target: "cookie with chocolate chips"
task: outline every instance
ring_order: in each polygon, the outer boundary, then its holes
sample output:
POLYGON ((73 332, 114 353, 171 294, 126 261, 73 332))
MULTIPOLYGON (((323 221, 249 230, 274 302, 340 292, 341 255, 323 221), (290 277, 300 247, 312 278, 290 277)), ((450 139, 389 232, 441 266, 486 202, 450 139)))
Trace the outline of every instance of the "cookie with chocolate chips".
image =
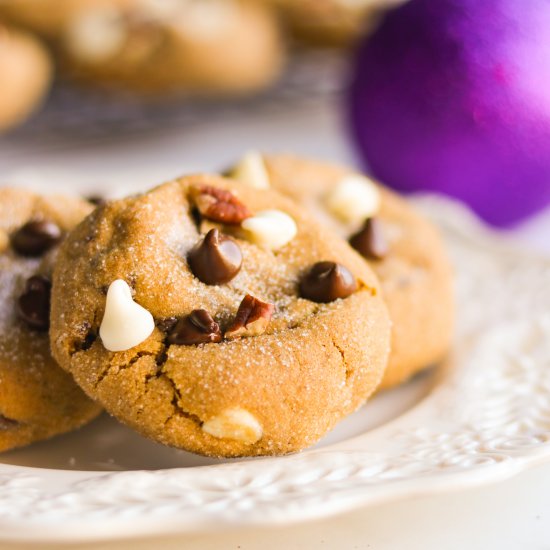
POLYGON ((273 191, 263 191, 212 175, 195 175, 168 183, 140 196, 112 202, 95 210, 68 238, 61 248, 53 279, 51 342, 54 356, 88 394, 102 403, 111 414, 150 438, 169 445, 212 456, 249 456, 285 454, 312 445, 346 415, 361 406, 380 383, 389 353, 390 324, 386 306, 380 294, 377 278, 360 256, 344 242, 313 221, 299 206, 273 191))
POLYGON ((364 257, 379 277, 393 324, 391 357, 381 387, 388 388, 403 382, 419 371, 442 359, 449 349, 453 323, 452 271, 441 239, 436 229, 404 200, 386 188, 347 168, 318 161, 285 155, 262 156, 251 151, 232 169, 235 177, 251 186, 274 189, 290 197, 309 211, 324 226, 345 239, 364 257))
POLYGON ((62 197, 42 197, 20 189, 2 188, 0 192, 0 451, 24 445, 75 429, 95 417, 100 411, 100 407, 87 398, 68 374, 57 365, 51 356, 48 337, 52 267, 57 247, 67 232, 92 210, 91 205, 78 199, 62 197))

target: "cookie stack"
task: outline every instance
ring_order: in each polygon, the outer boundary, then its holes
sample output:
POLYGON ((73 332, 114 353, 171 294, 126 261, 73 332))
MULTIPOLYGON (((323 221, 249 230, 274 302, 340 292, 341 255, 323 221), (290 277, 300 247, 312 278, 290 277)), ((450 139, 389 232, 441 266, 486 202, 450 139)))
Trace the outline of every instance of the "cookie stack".
MULTIPOLYGON (((271 7, 263 1, 249 0, 63 0, 4 0, 0 5, 0 21, 40 37, 49 47, 55 57, 59 72, 64 76, 88 85, 121 92, 164 97, 183 94, 230 95, 252 93, 273 83, 281 71, 285 56, 283 33, 271 7)), ((26 59, 11 56, 29 70, 39 62, 29 52, 26 59)), ((5 71, 0 61, 0 79, 5 71)))
POLYGON ((271 7, 264 2, 253 0, 62 0, 2 0, 0 4, 0 132, 20 124, 40 105, 49 90, 53 74, 51 56, 55 59, 57 72, 65 78, 108 91, 156 98, 186 95, 233 95, 250 94, 267 87, 274 82, 281 72, 285 57, 284 41, 281 29, 271 7))
MULTIPOLYGON (((14 325, 25 345, 46 337, 49 310, 51 353, 60 366, 56 368, 46 344, 36 356, 65 382, 86 414, 71 416, 75 427, 97 414, 98 404, 126 425, 160 443, 215 457, 278 455, 301 450, 314 444, 346 416, 357 409, 378 389, 392 387, 442 358, 448 349, 452 325, 451 272, 436 230, 402 200, 365 177, 348 169, 288 156, 264 156, 250 152, 231 171, 229 177, 206 174, 186 176, 141 195, 108 203, 95 209, 73 231, 66 232, 85 211, 73 209, 70 221, 50 208, 35 196, 41 206, 19 212, 13 199, 9 202, 3 255, 13 284, 5 286, 2 338, 11 342, 14 325)), ((0 393, 1 437, 30 423, 0 393)), ((13 369, 39 371, 13 352, 0 356, 13 369)), ((64 416, 60 400, 50 401, 51 415, 64 416)), ((3 448, 31 441, 8 439, 3 448)), ((61 392, 61 387, 47 381, 49 389, 61 392)), ((55 434, 40 432, 37 438, 55 434)))
POLYGON ((0 131, 17 125, 39 106, 50 87, 52 71, 51 53, 61 76, 101 90, 158 99, 194 95, 220 96, 251 94, 267 88, 275 82, 285 67, 286 58, 300 45, 348 45, 367 30, 368 24, 381 7, 399 0, 278 0, 62 0, 1 0, 0 5, 0 131))

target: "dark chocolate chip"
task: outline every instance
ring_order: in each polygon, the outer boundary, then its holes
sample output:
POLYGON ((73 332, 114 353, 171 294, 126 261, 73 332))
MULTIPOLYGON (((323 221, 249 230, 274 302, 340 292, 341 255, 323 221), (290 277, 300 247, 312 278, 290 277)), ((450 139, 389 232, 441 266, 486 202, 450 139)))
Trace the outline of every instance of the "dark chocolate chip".
POLYGON ((79 341, 75 346, 75 351, 85 351, 89 350, 97 339, 97 333, 90 330, 85 336, 83 340, 79 341))
POLYGON ((93 204, 98 207, 107 204, 108 201, 103 197, 98 195, 94 195, 87 197, 88 202, 92 203, 93 204))
POLYGON ((37 275, 32 277, 27 281, 25 291, 20 297, 17 303, 19 316, 32 328, 39 331, 48 331, 49 325, 51 283, 49 279, 41 275, 37 275))
POLYGON ((35 257, 43 254, 59 243, 62 237, 62 232, 59 226, 51 221, 42 220, 28 222, 24 225, 13 234, 11 238, 11 244, 15 251, 21 255, 35 257))
POLYGON ((354 276, 345 266, 331 261, 317 262, 302 279, 299 286, 301 296, 309 300, 320 303, 326 303, 331 302, 339 298, 345 298, 351 295, 357 288, 357 284, 354 276))
POLYGON ((19 423, 16 421, 6 417, 1 414, 0 415, 0 431, 7 431, 13 429, 14 429, 19 426, 19 423))
POLYGON ((217 229, 211 229, 202 240, 198 242, 188 255, 188 262, 193 273, 198 279, 207 284, 214 285, 226 283, 234 278, 240 270, 242 263, 242 253, 237 243, 231 238, 221 234, 217 229))
POLYGON ((388 245, 383 233, 383 230, 378 220, 374 218, 370 218, 365 223, 362 229, 357 233, 351 237, 349 241, 352 247, 358 251, 363 256, 368 259, 381 260, 387 255, 389 250, 388 245))
POLYGON ((216 343, 221 341, 222 337, 220 327, 206 310, 202 309, 191 311, 191 314, 179 320, 169 335, 168 340, 169 344, 182 345, 193 345, 207 343, 216 343))
POLYGON ((158 329, 162 332, 167 333, 171 331, 177 323, 178 321, 179 320, 175 317, 170 317, 162 319, 156 321, 156 325, 158 329))

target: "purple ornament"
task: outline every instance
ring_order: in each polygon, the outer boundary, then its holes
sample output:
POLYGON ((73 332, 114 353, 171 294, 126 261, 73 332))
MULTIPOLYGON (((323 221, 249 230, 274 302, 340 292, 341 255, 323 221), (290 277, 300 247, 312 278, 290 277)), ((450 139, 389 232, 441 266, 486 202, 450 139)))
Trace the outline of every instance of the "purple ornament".
POLYGON ((351 125, 360 151, 373 174, 386 184, 405 192, 421 190, 440 192, 462 199, 490 223, 502 226, 514 224, 550 203, 550 0, 413 0, 388 15, 377 32, 360 46, 351 91, 351 125))

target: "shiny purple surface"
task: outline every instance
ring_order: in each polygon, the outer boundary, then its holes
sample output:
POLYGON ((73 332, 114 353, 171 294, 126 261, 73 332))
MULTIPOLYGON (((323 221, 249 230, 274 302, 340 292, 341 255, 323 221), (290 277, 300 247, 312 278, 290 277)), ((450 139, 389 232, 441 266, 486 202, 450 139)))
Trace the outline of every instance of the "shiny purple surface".
POLYGON ((442 192, 463 199, 490 223, 509 226, 550 203, 550 0, 413 0, 390 14, 376 34, 361 45, 358 52, 355 77, 351 87, 351 124, 362 158, 379 179, 401 191, 425 190, 442 192))

